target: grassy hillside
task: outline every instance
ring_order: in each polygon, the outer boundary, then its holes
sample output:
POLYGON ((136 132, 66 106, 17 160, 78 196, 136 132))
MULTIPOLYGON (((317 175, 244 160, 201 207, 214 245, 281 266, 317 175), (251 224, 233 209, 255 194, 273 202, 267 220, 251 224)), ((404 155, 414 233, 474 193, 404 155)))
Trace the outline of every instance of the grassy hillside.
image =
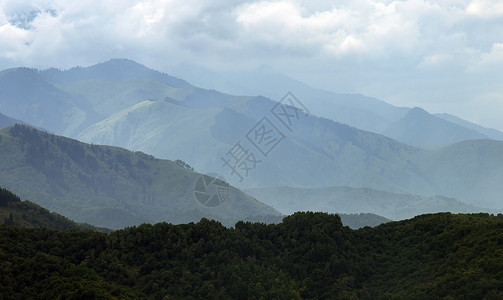
POLYGON ((3 158, 0 162, 0 184, 22 197, 77 221, 110 228, 118 228, 148 222, 168 221, 174 223, 184 223, 198 220, 203 217, 214 218, 231 224, 240 219, 257 216, 280 215, 277 211, 230 187, 225 202, 215 207, 204 206, 194 196, 195 184, 201 175, 179 166, 171 161, 158 159, 140 152, 132 152, 119 148, 86 144, 70 139, 49 134, 26 126, 18 125, 0 130, 0 154, 3 158))
POLYGON ((313 188, 274 187, 260 188, 244 189, 246 193, 271 206, 286 215, 299 211, 318 211, 332 213, 349 213, 370 212, 392 220, 398 220, 411 218, 419 214, 438 212, 491 212, 491 209, 476 207, 450 198, 439 196, 427 196, 407 194, 398 194, 366 188, 337 187, 313 188))
POLYGON ((299 213, 283 219, 283 223, 268 225, 257 223, 238 222, 234 228, 226 228, 217 222, 204 219, 195 224, 174 225, 165 223, 132 227, 106 234, 89 231, 82 232, 29 229, 0 226, 0 255, 2 259, 1 293, 7 298, 65 298, 176 299, 200 298, 225 299, 486 299, 502 299, 503 263, 501 259, 503 216, 439 214, 419 216, 409 220, 384 224, 374 228, 368 227, 355 231, 343 226, 338 216, 318 213, 299 213))

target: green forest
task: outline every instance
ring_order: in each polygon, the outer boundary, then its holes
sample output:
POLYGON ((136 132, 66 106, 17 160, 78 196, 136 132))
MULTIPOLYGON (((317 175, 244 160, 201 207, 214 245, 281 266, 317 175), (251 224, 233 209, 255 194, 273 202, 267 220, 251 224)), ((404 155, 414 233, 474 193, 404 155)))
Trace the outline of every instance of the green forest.
POLYGON ((146 224, 106 233, 89 230, 61 230, 42 228, 21 228, 16 226, 0 225, 0 299, 268 299, 503 299, 503 217, 484 214, 457 214, 443 213, 419 216, 412 219, 353 230, 341 224, 340 216, 323 213, 302 212, 286 217, 278 224, 239 222, 231 229, 216 221, 204 219, 197 223, 174 225, 166 223, 146 224))

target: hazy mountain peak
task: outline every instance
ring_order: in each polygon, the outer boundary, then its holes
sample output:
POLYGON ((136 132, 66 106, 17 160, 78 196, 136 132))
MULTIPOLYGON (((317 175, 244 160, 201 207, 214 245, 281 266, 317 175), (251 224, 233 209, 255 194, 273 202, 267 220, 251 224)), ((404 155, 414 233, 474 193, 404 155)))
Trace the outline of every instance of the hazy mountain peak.
POLYGON ((83 80, 94 79, 109 81, 114 81, 128 79, 154 79, 168 84, 174 87, 191 87, 191 85, 186 81, 158 71, 150 69, 132 60, 120 58, 122 59, 111 59, 107 61, 87 67, 76 67, 63 71, 55 69, 50 69, 40 72, 49 81, 61 83, 69 83, 83 80))
POLYGON ((431 116, 427 111, 422 108, 418 107, 413 107, 408 113, 408 115, 415 116, 420 116, 429 117, 431 116))
POLYGON ((433 148, 438 148, 465 140, 482 139, 488 138, 479 132, 451 122, 433 115, 423 109, 418 107, 414 107, 401 119, 386 129, 383 134, 405 143, 420 147, 432 149, 433 148))
POLYGON ((7 80, 9 85, 14 84, 19 85, 23 83, 28 83, 32 84, 41 82, 44 80, 37 74, 37 70, 30 68, 22 67, 17 68, 12 68, 0 71, 0 78, 2 81, 7 80))

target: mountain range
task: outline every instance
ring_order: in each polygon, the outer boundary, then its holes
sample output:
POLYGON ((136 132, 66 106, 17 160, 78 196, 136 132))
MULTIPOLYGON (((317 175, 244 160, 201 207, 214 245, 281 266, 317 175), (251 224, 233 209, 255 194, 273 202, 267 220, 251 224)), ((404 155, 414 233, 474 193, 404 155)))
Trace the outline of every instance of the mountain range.
MULTIPOLYGON (((260 96, 236 96, 211 89, 199 88, 183 80, 145 67, 129 60, 116 59, 94 66, 64 70, 51 69, 43 71, 23 68, 5 70, 0 73, 0 110, 7 115, 39 127, 89 143, 117 146, 171 160, 181 159, 202 173, 214 172, 223 174, 226 181, 239 188, 256 188, 286 186, 297 188, 321 188, 343 186, 359 189, 368 188, 394 194, 420 195, 435 200, 440 207, 447 196, 477 207, 500 209, 503 174, 503 142, 492 140, 498 138, 498 131, 487 129, 451 116, 430 114, 419 108, 398 108, 376 99, 360 95, 342 95, 315 89, 284 76, 270 77, 267 72, 260 76, 242 75, 252 87, 260 87, 271 95, 279 95, 280 90, 287 95, 274 97, 282 103, 260 96), (286 89, 294 85, 298 87, 287 94, 286 89), (242 160, 229 163, 239 155, 242 160), (364 131, 350 125, 373 131, 364 131)), ((237 89, 245 83, 237 74, 233 79, 242 83, 233 85, 237 89)), ((251 87, 246 91, 257 91, 251 87)))
POLYGON ((489 138, 503 141, 503 133, 494 129, 489 129, 448 114, 438 114, 432 115, 425 112, 414 124, 406 120, 411 118, 408 114, 417 115, 413 108, 405 107, 397 107, 378 99, 358 94, 350 94, 336 93, 312 87, 302 82, 285 75, 263 68, 255 71, 241 72, 217 72, 188 63, 182 63, 172 66, 169 70, 172 74, 184 78, 197 86, 238 95, 262 95, 271 99, 280 99, 286 91, 290 91, 302 99, 313 114, 368 131, 379 133, 406 143, 410 142, 414 145, 424 148, 436 148, 448 145, 458 141, 473 139, 474 131, 478 132, 478 138, 489 138), (393 134, 397 129, 402 135, 393 134), (449 133, 457 136, 451 137, 449 133), (441 122, 445 119, 449 122, 441 122), (431 134, 432 140, 428 139, 431 134))

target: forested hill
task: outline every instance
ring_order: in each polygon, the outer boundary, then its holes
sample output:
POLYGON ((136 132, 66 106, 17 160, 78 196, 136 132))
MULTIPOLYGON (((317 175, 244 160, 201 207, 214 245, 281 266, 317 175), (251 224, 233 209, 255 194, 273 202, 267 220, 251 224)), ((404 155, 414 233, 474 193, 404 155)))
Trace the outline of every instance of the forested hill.
POLYGON ((32 228, 49 228, 61 230, 93 230, 105 232, 110 232, 110 230, 105 228, 98 228, 88 224, 82 224, 74 222, 61 215, 50 211, 30 201, 23 201, 17 196, 6 189, 0 188, 0 224, 6 224, 4 225, 32 228))
POLYGON ((447 213, 419 216, 409 220, 387 223, 374 228, 366 227, 355 231, 343 226, 338 216, 321 213, 298 213, 283 219, 283 223, 266 225, 260 223, 238 222, 234 228, 226 228, 218 222, 204 219, 197 223, 178 225, 163 223, 128 228, 107 234, 96 232, 61 231, 0 226, 0 253, 2 268, 1 290, 4 298, 82 299, 101 298, 138 299, 182 299, 194 298, 217 299, 434 299, 503 299, 503 261, 500 256, 503 243, 503 215, 494 216, 486 214, 458 215, 447 213))
POLYGON ((96 226, 116 229, 143 223, 155 223, 163 221, 177 223, 197 222, 203 217, 214 219, 233 225, 238 220, 259 220, 280 216, 279 212, 230 186, 225 186, 228 193, 220 205, 210 207, 202 204, 194 195, 195 185, 202 175, 190 170, 185 163, 183 167, 173 161, 157 159, 142 152, 135 152, 115 147, 86 144, 76 140, 54 135, 23 125, 17 125, 0 130, 0 186, 7 188, 24 199, 29 200, 78 222, 85 222, 96 226))

